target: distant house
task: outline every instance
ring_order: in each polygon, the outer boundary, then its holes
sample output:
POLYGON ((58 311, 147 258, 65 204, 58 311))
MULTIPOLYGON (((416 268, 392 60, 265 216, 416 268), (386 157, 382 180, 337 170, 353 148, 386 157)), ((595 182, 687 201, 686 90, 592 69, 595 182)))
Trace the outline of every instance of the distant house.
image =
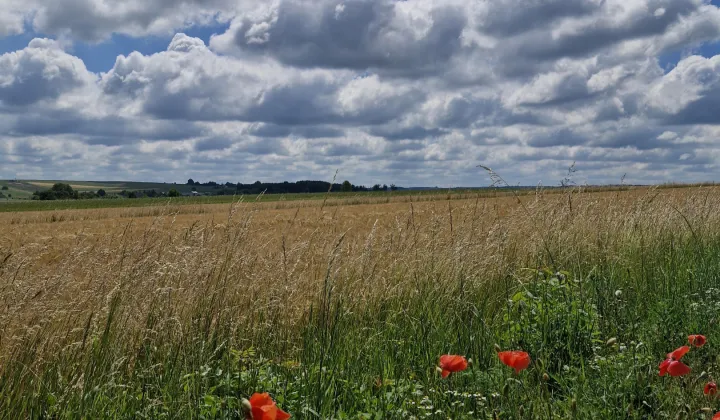
POLYGON ((191 191, 191 196, 198 196, 203 195, 200 192, 196 191, 191 191))

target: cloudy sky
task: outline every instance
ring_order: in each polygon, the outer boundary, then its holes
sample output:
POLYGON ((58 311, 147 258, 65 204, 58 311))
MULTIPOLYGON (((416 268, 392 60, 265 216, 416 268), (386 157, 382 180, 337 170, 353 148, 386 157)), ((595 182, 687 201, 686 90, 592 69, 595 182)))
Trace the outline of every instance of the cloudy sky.
POLYGON ((512 183, 557 185, 573 162, 577 162, 576 183, 617 183, 625 173, 627 182, 642 183, 720 180, 720 3, 703 0, 3 0, 0 9, 0 178, 183 181, 188 178, 236 182, 331 179, 334 173, 357 184, 390 183, 406 186, 487 186, 488 180, 476 165, 491 165, 512 183))

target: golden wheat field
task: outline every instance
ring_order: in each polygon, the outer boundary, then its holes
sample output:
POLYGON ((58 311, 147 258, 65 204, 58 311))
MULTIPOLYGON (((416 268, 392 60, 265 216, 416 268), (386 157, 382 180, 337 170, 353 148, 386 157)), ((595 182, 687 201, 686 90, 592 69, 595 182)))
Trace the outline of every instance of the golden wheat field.
POLYGON ((278 359, 292 359, 305 351, 298 337, 313 313, 331 300, 342 302, 343 312, 350 315, 381 313, 390 302, 411 301, 421 294, 445 296, 449 289, 479 291, 492 303, 506 299, 499 291, 526 281, 522 269, 549 265, 571 272, 609 261, 622 262, 633 248, 666 239, 670 231, 677 242, 697 234, 708 239, 720 232, 720 188, 698 187, 669 189, 639 188, 610 192, 589 192, 574 188, 560 193, 495 197, 466 196, 450 200, 441 195, 414 201, 412 197, 364 204, 355 199, 201 205, 38 212, 0 213, 0 370, 19 361, 28 375, 9 375, 6 383, 16 394, 38 389, 32 378, 41 378, 50 369, 58 369, 56 389, 85 389, 90 374, 78 367, 97 356, 90 343, 112 335, 109 370, 119 375, 142 364, 140 349, 149 344, 157 351, 167 346, 193 347, 201 323, 206 334, 223 338, 223 346, 241 351, 283 342, 278 359))
POLYGON ((543 254, 541 236, 549 235, 554 245, 564 241, 574 246, 560 249, 558 257, 571 263, 573 254, 582 255, 596 251, 611 253, 639 222, 654 230, 670 224, 676 226, 680 217, 666 203, 675 203, 696 218, 693 202, 715 196, 719 188, 659 190, 640 188, 621 192, 552 194, 521 197, 530 213, 522 208, 515 197, 446 199, 441 195, 415 203, 411 198, 380 204, 357 204, 350 199, 326 202, 320 200, 262 204, 248 203, 83 210, 40 212, 0 213, 0 225, 4 226, 0 243, 2 298, 4 302, 0 315, 3 324, 1 349, 6 356, 22 336, 38 329, 50 328, 54 332, 43 339, 66 342, 71 336, 56 337, 54 328, 82 327, 89 313, 101 313, 110 295, 122 290, 131 308, 128 333, 144 318, 147 305, 158 295, 167 295, 167 304, 181 307, 198 296, 222 287, 224 304, 236 309, 237 320, 259 306, 282 306, 285 321, 292 322, 316 298, 332 259, 333 276, 343 279, 358 274, 350 284, 338 284, 355 302, 376 299, 410 285, 394 281, 393 274, 399 270, 412 270, 418 261, 444 256, 437 262, 451 269, 494 273, 487 280, 497 278, 543 254), (610 243, 598 243, 597 238, 606 238, 610 243), (249 298, 255 303, 242 308, 249 298))

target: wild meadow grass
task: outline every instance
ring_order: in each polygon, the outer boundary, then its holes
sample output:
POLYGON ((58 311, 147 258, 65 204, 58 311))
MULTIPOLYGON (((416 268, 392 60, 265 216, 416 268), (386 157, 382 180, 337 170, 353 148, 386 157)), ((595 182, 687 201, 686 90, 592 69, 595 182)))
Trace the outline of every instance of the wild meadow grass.
POLYGON ((0 418, 244 418, 242 399, 256 392, 269 392, 278 405, 298 419, 474 419, 575 418, 581 419, 710 418, 720 403, 702 394, 707 381, 717 376, 720 350, 720 190, 710 187, 695 188, 595 194, 572 189, 562 194, 537 194, 499 210, 486 198, 408 204, 405 215, 384 219, 381 212, 370 230, 351 230, 338 209, 319 208, 304 220, 292 219, 272 234, 253 227, 261 211, 241 203, 229 206, 225 220, 176 228, 171 215, 159 215, 148 228, 78 239, 58 252, 51 241, 22 244, 0 242, 0 418), (693 371, 683 377, 658 376, 658 366, 667 353, 686 343, 688 334, 705 334, 708 342, 682 359, 693 371), (495 346, 505 349, 529 352, 532 364, 518 375, 498 361, 495 346), (435 369, 442 354, 459 354, 471 359, 469 368, 443 379, 435 369))

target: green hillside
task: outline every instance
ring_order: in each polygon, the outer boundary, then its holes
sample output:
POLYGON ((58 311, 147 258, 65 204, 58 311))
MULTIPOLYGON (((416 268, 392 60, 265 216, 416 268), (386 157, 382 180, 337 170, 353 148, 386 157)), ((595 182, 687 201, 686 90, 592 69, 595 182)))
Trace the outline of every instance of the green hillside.
POLYGON ((182 194, 188 194, 194 189, 200 193, 212 193, 218 189, 211 186, 193 186, 182 184, 147 182, 105 181, 83 181, 61 180, 0 180, 0 188, 7 186, 8 190, 0 190, 6 197, 2 199, 8 200, 8 195, 11 196, 10 200, 16 200, 31 199, 33 192, 50 189, 53 184, 60 182, 70 184, 73 189, 80 192, 87 191, 97 191, 101 189, 105 190, 108 194, 119 193, 124 190, 129 191, 154 190, 160 193, 167 193, 170 189, 174 188, 182 194))

